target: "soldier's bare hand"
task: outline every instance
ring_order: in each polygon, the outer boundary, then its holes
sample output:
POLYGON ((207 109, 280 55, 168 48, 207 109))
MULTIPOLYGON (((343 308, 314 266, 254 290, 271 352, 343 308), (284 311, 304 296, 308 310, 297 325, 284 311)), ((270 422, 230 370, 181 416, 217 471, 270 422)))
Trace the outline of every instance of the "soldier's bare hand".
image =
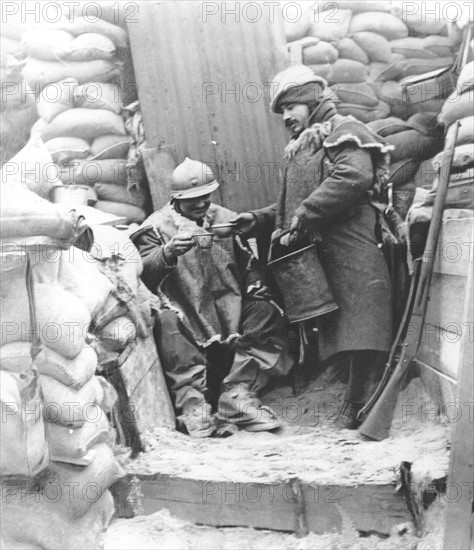
POLYGON ((196 245, 195 241, 193 240, 191 235, 187 233, 181 233, 176 235, 164 246, 163 251, 164 256, 167 261, 171 261, 184 254, 188 252, 192 248, 196 245))
POLYGON ((255 215, 249 212, 244 212, 229 221, 236 224, 236 230, 242 234, 246 236, 251 236, 254 232, 256 228, 257 224, 255 215))

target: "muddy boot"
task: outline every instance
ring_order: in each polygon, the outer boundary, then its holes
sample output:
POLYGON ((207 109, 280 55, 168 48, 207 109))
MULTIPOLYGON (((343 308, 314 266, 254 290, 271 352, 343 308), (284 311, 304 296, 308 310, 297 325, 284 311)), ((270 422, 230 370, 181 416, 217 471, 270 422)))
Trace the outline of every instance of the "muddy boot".
POLYGON ((274 430, 280 427, 281 423, 279 419, 269 407, 263 406, 255 394, 250 391, 248 385, 244 384, 237 384, 221 394, 218 405, 218 410, 216 417, 219 422, 234 424, 241 429, 251 432, 268 431, 274 430))
POLYGON ((210 437, 214 432, 216 428, 216 423, 212 413, 211 405, 203 401, 199 402, 194 399, 183 406, 183 413, 177 417, 178 425, 178 429, 184 433, 186 433, 193 437, 200 438, 210 437))
POLYGON ((361 407, 360 405, 346 401, 343 402, 333 420, 332 426, 336 430, 348 429, 353 430, 357 429, 360 423, 357 419, 357 415, 361 407))

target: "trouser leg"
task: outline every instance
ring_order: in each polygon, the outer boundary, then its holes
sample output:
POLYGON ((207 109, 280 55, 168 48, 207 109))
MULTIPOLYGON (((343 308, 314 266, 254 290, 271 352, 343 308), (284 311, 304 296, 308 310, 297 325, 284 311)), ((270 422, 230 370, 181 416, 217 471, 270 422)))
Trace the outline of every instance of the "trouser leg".
POLYGON ((247 300, 243 302, 242 319, 242 338, 236 343, 234 360, 229 374, 223 381, 224 390, 241 383, 248 385, 251 391, 258 393, 266 384, 270 376, 282 376, 287 374, 291 368, 293 360, 289 352, 288 338, 286 333, 288 325, 285 319, 281 317, 275 307, 265 300, 247 300))
POLYGON ((155 339, 164 371, 170 382, 170 387, 175 406, 179 413, 187 404, 199 405, 205 401, 204 395, 206 390, 206 359, 203 352, 188 333, 175 312, 170 310, 162 310, 155 323, 155 339))
POLYGON ((380 354, 376 351, 370 350, 364 351, 353 352, 350 359, 349 374, 349 379, 344 397, 344 400, 357 406, 362 407, 370 396, 383 370, 379 364, 380 354))

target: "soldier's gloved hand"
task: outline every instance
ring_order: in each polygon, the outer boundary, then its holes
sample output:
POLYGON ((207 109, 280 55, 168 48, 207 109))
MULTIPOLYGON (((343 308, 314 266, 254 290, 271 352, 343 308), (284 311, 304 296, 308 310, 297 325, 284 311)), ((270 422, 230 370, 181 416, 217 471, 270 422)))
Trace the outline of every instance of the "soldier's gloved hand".
POLYGON ((280 239, 280 243, 285 246, 287 246, 294 243, 300 238, 304 235, 305 231, 302 223, 298 216, 293 216, 290 227, 290 231, 280 239))
POLYGON ((196 245, 195 241, 193 240, 191 235, 187 233, 181 233, 174 236, 163 248, 163 254, 167 262, 173 262, 177 257, 182 255, 188 252, 192 248, 196 245))
POLYGON ((234 218, 230 220, 230 223, 235 223, 236 225, 235 227, 238 232, 245 236, 251 236, 254 232, 256 228, 257 224, 257 220, 254 214, 250 212, 245 212, 240 214, 234 218))

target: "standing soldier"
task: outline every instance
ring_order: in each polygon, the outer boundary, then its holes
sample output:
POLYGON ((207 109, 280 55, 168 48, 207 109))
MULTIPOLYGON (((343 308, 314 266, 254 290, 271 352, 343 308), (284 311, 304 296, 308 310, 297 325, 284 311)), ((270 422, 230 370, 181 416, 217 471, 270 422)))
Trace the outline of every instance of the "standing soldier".
POLYGON ((314 74, 309 67, 295 65, 276 75, 272 85, 271 107, 273 112, 280 114, 292 137, 286 149, 283 186, 277 203, 262 209, 240 214, 234 220, 243 234, 256 235, 267 242, 289 227, 290 233, 282 237, 280 243, 286 245, 317 236, 320 240, 318 259, 322 265, 339 309, 320 318, 319 358, 324 361, 340 353, 350 354, 349 380, 343 402, 339 408, 334 427, 354 429, 358 426, 357 414, 367 398, 371 380, 375 375, 376 353, 389 351, 391 330, 390 282, 388 270, 382 251, 378 246, 376 236, 377 219, 375 210, 370 203, 369 191, 388 174, 389 146, 354 117, 338 115, 326 81, 314 74))

